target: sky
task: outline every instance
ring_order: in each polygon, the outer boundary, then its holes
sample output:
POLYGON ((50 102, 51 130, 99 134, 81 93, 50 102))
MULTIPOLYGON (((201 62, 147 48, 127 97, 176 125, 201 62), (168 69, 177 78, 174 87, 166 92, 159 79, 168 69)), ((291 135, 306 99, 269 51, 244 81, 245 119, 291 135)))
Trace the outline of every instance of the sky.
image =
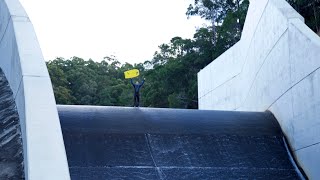
POLYGON ((55 59, 57 57, 69 58, 75 56, 81 57, 87 60, 90 58, 96 61, 100 61, 106 56, 114 55, 121 62, 138 63, 152 59, 154 53, 160 44, 169 42, 172 37, 179 36, 185 38, 192 38, 195 32, 197 27, 200 27, 206 22, 198 17, 192 17, 188 20, 185 13, 192 0, 89 0, 19 0, 27 12, 34 26, 44 57, 46 61, 55 59))

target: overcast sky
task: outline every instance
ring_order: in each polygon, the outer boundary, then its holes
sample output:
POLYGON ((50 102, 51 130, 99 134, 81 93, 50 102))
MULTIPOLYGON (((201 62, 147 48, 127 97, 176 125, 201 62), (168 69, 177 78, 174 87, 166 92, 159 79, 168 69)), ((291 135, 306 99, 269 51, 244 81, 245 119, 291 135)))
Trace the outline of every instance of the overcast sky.
POLYGON ((192 38, 196 28, 202 25, 204 21, 197 17, 193 17, 188 20, 185 13, 188 6, 193 0, 20 0, 27 12, 35 28, 44 56, 46 60, 51 60, 57 57, 69 58, 73 56, 77 56, 86 59, 91 58, 96 61, 101 61, 106 55, 115 55, 122 62, 136 63, 151 59, 160 44, 169 42, 172 37, 176 36, 180 36, 184 38, 192 38))

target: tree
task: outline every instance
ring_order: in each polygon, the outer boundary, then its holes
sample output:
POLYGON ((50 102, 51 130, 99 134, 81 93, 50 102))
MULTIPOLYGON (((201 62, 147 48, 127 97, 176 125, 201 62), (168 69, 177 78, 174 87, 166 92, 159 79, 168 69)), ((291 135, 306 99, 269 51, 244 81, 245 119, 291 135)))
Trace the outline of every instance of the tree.
POLYGON ((146 78, 146 82, 141 90, 141 102, 143 106, 152 107, 193 108, 197 108, 197 73, 240 39, 242 24, 246 13, 248 0, 195 0, 195 4, 190 6, 187 12, 188 16, 199 15, 209 20, 213 20, 213 28, 209 27, 203 27, 196 30, 193 39, 187 39, 177 36, 172 38, 170 42, 161 44, 151 60, 143 63, 133 64, 126 63, 122 64, 113 56, 107 56, 100 62, 96 62, 90 59, 86 61, 78 57, 73 57, 69 59, 58 58, 47 63, 50 74, 52 78, 56 99, 58 103, 69 104, 84 104, 112 106, 132 106, 133 98, 133 90, 128 80, 124 79, 123 75, 124 71, 135 68, 139 69, 141 76, 146 78))
POLYGON ((211 21, 212 35, 213 33, 212 40, 212 44, 216 43, 217 37, 217 26, 219 26, 224 20, 227 16, 229 14, 234 14, 234 17, 236 17, 236 21, 235 22, 239 32, 242 32, 244 22, 244 18, 243 14, 246 13, 248 7, 249 1, 247 0, 194 0, 194 3, 189 5, 189 7, 187 10, 186 14, 188 17, 191 16, 199 16, 207 20, 211 21))
POLYGON ((305 19, 306 24, 314 31, 319 34, 320 32, 320 0, 311 0, 313 1, 307 0, 287 0, 292 7, 294 7, 305 19))

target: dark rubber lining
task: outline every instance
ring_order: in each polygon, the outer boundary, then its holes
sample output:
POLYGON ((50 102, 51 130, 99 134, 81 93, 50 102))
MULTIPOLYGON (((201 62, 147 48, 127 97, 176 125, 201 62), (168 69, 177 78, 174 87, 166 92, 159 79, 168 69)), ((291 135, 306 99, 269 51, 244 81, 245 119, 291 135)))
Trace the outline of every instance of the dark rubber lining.
POLYGON ((282 132, 275 118, 269 113, 191 110, 146 108, 110 107, 84 106, 58 106, 59 113, 70 170, 72 179, 164 179, 168 180, 189 179, 300 179, 284 145, 282 132))

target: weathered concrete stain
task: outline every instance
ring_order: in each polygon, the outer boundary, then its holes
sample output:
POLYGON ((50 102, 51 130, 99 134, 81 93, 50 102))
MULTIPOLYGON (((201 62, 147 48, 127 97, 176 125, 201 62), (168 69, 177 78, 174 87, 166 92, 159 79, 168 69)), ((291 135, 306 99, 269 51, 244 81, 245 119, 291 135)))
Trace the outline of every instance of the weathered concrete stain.
POLYGON ((0 68, 0 179, 24 179, 23 167, 22 142, 20 129, 19 118, 12 92, 5 76, 2 70, 0 68))

